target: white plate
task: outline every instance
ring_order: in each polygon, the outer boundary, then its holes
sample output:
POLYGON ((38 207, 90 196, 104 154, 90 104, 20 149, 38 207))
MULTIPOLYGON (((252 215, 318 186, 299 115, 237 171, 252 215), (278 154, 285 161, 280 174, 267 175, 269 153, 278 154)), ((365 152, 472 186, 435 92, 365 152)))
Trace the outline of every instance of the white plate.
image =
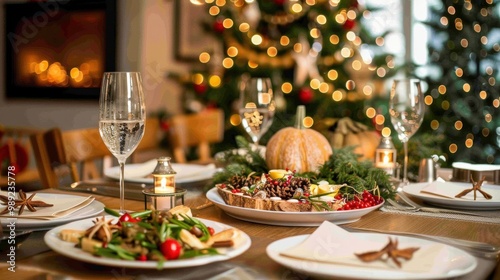
MULTIPOLYGON (((176 183, 191 183, 211 179, 213 175, 217 170, 215 166, 213 165, 184 164, 172 163, 172 167, 177 174, 176 177, 176 183)), ((124 171, 125 181, 132 182, 149 184, 153 184, 153 177, 146 177, 152 173, 157 163, 156 159, 138 164, 126 164, 124 171)), ((109 178, 119 180, 120 173, 119 166, 113 166, 115 167, 108 168, 104 171, 104 175, 109 178)))
POLYGON ((213 188, 206 193, 207 198, 232 217, 243 220, 253 222, 264 224, 284 226, 318 226, 324 221, 329 221, 335 224, 343 224, 355 222, 365 215, 377 209, 383 205, 383 203, 368 208, 351 210, 319 212, 286 212, 262 210, 233 206, 227 204, 218 193, 216 188, 213 188))
MULTIPOLYGON (((48 247, 59 253, 70 258, 90 263, 101 265, 132 268, 140 268, 157 269, 158 261, 135 261, 107 258, 95 256, 76 247, 74 243, 64 241, 60 239, 59 232, 64 229, 70 229, 83 230, 92 226, 94 218, 74 222, 54 228, 46 233, 44 240, 48 247)), ((170 260, 163 263, 163 268, 177 268, 198 266, 210 263, 227 260, 235 257, 246 251, 251 246, 251 239, 246 233, 242 232, 244 240, 237 248, 226 248, 224 254, 203 256, 188 259, 170 260)), ((224 224, 199 218, 206 225, 214 228, 215 233, 232 227, 224 224)), ((118 218, 109 216, 108 218, 118 218)))
MULTIPOLYGON (((477 266, 477 262, 476 258, 461 250, 450 246, 444 245, 447 253, 447 257, 439 260, 444 265, 440 266, 441 271, 437 272, 422 273, 408 272, 396 270, 375 269, 366 267, 358 267, 339 264, 316 262, 291 258, 280 255, 280 252, 297 245, 304 241, 310 235, 299 235, 278 240, 272 243, 266 248, 266 252, 269 257, 278 263, 292 270, 314 277, 324 278, 339 277, 343 279, 365 279, 369 275, 369 279, 440 279, 457 277, 468 273, 474 270, 477 266)), ((382 243, 386 243, 389 236, 397 237, 399 244, 407 244, 411 242, 412 246, 421 246, 430 245, 435 242, 426 240, 403 236, 391 235, 372 233, 351 233, 358 235, 359 238, 364 238, 382 243)))
MULTIPOLYGON (((87 206, 67 216, 55 219, 49 220, 26 219, 20 218, 0 218, 2 226, 8 225, 11 221, 15 221, 16 229, 28 229, 37 231, 50 229, 56 226, 68 223, 74 221, 84 219, 95 216, 103 212, 104 208, 104 204, 96 200, 95 200, 87 206)), ((41 193, 37 193, 37 197, 41 198, 43 200, 44 197, 55 197, 59 199, 64 199, 64 197, 74 197, 74 195, 58 194, 41 193)))
MULTIPOLYGON (((476 201, 473 200, 473 192, 471 192, 466 196, 461 199, 453 199, 425 193, 419 192, 430 183, 414 183, 403 187, 404 194, 405 193, 418 198, 425 202, 443 207, 467 210, 493 210, 500 209, 500 188, 496 185, 491 185, 485 184, 480 188, 493 196, 491 200, 487 200, 478 192, 476 201)), ((457 193, 458 193, 465 189, 473 187, 471 183, 465 183, 453 182, 453 186, 457 186, 457 193)))

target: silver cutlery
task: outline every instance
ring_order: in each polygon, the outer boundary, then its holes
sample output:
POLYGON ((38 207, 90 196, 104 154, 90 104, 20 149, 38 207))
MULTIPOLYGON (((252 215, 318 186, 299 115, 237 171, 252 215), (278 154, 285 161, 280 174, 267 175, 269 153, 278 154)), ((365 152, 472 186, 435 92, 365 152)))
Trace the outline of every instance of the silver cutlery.
MULTIPOLYGON (((117 182, 105 182, 79 181, 71 184, 71 186, 61 186, 57 189, 68 191, 74 191, 114 197, 119 197, 119 187, 117 182)), ((144 195, 142 191, 147 188, 147 184, 126 183, 125 196, 127 199, 138 200, 144 200, 144 195)))
POLYGON ((401 206, 397 201, 391 200, 387 201, 400 210, 404 211, 417 212, 422 211, 420 212, 439 213, 457 214, 466 215, 484 217, 492 217, 487 215, 479 213, 449 209, 443 208, 436 208, 432 207, 422 206, 414 202, 409 198, 404 195, 401 191, 398 195, 403 201, 407 206, 401 206))

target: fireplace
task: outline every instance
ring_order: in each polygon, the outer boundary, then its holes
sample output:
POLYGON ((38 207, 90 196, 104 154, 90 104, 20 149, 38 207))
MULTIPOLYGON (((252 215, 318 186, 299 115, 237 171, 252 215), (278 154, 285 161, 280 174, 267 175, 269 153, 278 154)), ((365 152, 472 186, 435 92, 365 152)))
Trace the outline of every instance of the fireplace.
POLYGON ((5 92, 8 99, 26 98, 47 99, 98 99, 103 71, 115 71, 116 27, 116 0, 61 0, 59 1, 35 1, 24 3, 13 3, 4 5, 6 24, 5 37, 6 87, 5 92))

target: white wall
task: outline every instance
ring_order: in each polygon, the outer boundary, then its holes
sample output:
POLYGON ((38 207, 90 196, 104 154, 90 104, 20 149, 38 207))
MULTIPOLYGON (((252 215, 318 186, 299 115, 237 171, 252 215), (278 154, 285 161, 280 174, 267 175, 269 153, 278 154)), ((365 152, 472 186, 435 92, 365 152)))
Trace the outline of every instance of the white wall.
MULTIPOLYGON (((170 112, 175 113, 180 112, 179 99, 181 89, 175 82, 165 79, 166 72, 173 70, 179 72, 188 71, 188 66, 175 60, 173 51, 174 25, 174 3, 170 0, 118 0, 117 70, 126 71, 141 71, 143 76, 148 114, 164 108, 170 112)), ((0 46, 0 74, 0 125, 44 128, 59 127, 64 130, 97 126, 98 120, 98 101, 58 100, 19 100, 5 99, 4 62, 4 47, 3 42, 0 46)), ((3 19, 0 23, 0 38, 5 38, 3 19)), ((0 14, 3 14, 3 6, 0 6, 0 14)), ((8 2, 19 1, 12 0, 8 2)))

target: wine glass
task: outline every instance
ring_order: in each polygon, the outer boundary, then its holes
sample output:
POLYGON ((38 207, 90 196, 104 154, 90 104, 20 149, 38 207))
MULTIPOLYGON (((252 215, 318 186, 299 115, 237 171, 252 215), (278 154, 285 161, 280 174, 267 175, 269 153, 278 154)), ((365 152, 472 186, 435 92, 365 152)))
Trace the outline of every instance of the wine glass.
POLYGON ((393 81, 390 93, 389 112, 391 117, 391 121, 400 141, 403 143, 404 151, 403 177, 402 186, 408 185, 409 183, 407 175, 408 159, 408 142, 410 138, 419 128, 423 120, 425 108, 423 93, 422 93, 420 80, 416 79, 398 79, 393 81))
POLYGON ((145 127, 145 106, 141 74, 137 72, 105 72, 103 76, 100 97, 99 129, 102 140, 113 155, 117 158, 120 168, 120 214, 125 213, 124 206, 124 169, 126 160, 136 148, 144 135, 145 127))
POLYGON ((275 105, 272 86, 270 78, 257 77, 243 79, 240 83, 240 106, 239 113, 241 117, 242 126, 251 138, 256 148, 258 148, 258 143, 260 139, 267 131, 272 124, 275 111, 275 105))

